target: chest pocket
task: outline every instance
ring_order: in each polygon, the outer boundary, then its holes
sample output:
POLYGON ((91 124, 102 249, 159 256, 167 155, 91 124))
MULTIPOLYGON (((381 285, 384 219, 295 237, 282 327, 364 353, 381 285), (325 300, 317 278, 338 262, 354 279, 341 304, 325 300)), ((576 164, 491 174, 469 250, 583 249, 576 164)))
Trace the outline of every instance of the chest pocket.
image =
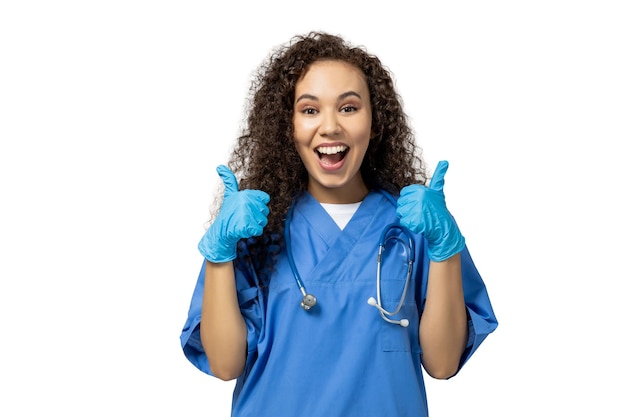
MULTIPOLYGON (((412 300, 405 300, 400 312, 390 318, 394 320, 408 319, 409 323, 408 327, 402 327, 401 325, 387 322, 381 318, 380 320, 382 341, 382 350, 386 352, 406 352, 421 353, 418 336, 419 332, 419 317, 416 303, 412 300)), ((400 302, 397 299, 396 303, 400 302)))
MULTIPOLYGON (((393 320, 398 320, 407 319, 409 323, 408 327, 404 327, 399 324, 390 323, 380 318, 383 351, 394 352, 412 352, 417 353, 421 352, 419 344, 419 317, 417 305, 415 299, 415 284, 412 276, 408 286, 406 295, 398 313, 388 317, 393 320)), ((381 300, 385 309, 391 312, 395 311, 398 307, 401 301, 402 292, 405 284, 406 270, 401 273, 394 275, 382 275, 381 286, 381 300)))

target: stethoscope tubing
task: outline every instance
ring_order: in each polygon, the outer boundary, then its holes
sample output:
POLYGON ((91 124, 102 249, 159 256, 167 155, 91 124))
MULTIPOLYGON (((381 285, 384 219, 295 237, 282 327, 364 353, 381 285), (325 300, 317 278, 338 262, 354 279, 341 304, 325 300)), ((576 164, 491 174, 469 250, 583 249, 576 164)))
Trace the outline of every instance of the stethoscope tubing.
POLYGON ((377 259, 377 275, 376 279, 377 289, 377 298, 369 297, 368 304, 378 309, 380 315, 386 322, 399 325, 403 327, 408 327, 409 323, 408 319, 404 318, 397 320, 390 317, 399 313, 405 301, 414 262, 414 240, 409 230, 399 224, 394 223, 387 226, 381 235, 377 259), (407 253, 407 272, 401 297, 396 309, 392 312, 385 309, 382 304, 381 285, 382 278, 381 273, 383 255, 386 245, 391 240, 396 240, 404 246, 407 253), (408 242, 396 235, 388 236, 389 230, 398 229, 408 238, 408 242))
POLYGON ((398 313, 402 307, 406 296, 412 271, 414 260, 414 241, 410 233, 405 227, 398 224, 391 224, 386 227, 381 235, 377 259, 377 302, 381 314, 388 316, 392 316, 398 313), (381 274, 383 253, 387 243, 391 240, 396 240, 405 246, 406 251, 408 252, 407 258, 407 272, 400 301, 396 309, 392 313, 383 308, 381 301, 381 274), (397 229, 403 232, 408 238, 408 242, 398 236, 394 235, 387 237, 389 230, 397 229))
POLYGON ((312 294, 307 293, 306 289, 295 264, 291 244, 290 230, 293 206, 293 203, 288 212, 285 224, 284 235, 287 254, 288 261, 298 287, 303 297, 300 306, 306 311, 308 311, 317 304, 317 298, 312 294))

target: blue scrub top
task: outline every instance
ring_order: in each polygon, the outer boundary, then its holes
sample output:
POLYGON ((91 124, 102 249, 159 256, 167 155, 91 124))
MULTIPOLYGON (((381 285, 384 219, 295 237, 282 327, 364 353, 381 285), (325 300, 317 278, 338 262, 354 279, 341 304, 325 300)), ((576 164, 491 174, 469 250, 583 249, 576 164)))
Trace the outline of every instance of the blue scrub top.
MULTIPOLYGON (((295 204, 290 229, 293 256, 306 290, 317 297, 318 304, 306 313, 299 305, 302 298, 284 250, 279 256, 267 290, 260 290, 255 272, 251 266, 239 261, 235 272, 240 308, 248 328, 248 356, 245 371, 238 379, 233 395, 232 416, 240 417, 313 416, 377 416, 428 416, 419 342, 419 318, 425 302, 429 262, 426 245, 421 235, 415 235, 415 263, 406 300, 394 319, 408 318, 410 324, 406 328, 383 321, 378 310, 367 303, 369 297, 376 297, 376 279, 378 244, 381 232, 389 224, 397 221, 395 202, 375 190, 368 194, 351 220, 342 231, 313 197, 306 192, 295 204)), ((482 342, 498 325, 484 284, 466 248, 461 253, 464 292, 469 320, 469 339, 460 367, 468 360, 482 342)), ((395 310, 405 282, 407 262, 405 247, 392 241, 386 247, 383 261, 381 289, 383 308, 395 310)), ((184 355, 201 371, 211 375, 208 362, 200 341, 199 328, 204 282, 204 261, 181 336, 184 355)))

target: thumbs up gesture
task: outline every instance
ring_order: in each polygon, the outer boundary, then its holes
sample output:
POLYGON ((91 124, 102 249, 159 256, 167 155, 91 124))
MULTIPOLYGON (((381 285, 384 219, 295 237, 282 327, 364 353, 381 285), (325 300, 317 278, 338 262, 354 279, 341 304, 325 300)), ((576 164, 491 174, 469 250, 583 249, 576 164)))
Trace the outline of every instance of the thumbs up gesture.
POLYGON ((237 243, 240 239, 261 235, 266 224, 269 211, 268 205, 270 198, 268 194, 259 190, 247 190, 239 191, 237 180, 232 171, 224 165, 219 165, 217 171, 222 180, 225 188, 223 203, 217 216, 199 243, 197 248, 208 261, 216 263, 227 262, 236 258, 237 243))
POLYGON ((449 258, 462 250, 465 246, 465 240, 452 216, 446 206, 443 190, 445 174, 448 168, 448 161, 440 161, 435 170, 429 186, 415 184, 407 186, 402 189, 398 200, 396 213, 400 220, 400 224, 405 226, 415 233, 422 233, 428 243, 428 252, 430 259, 438 262, 449 258))

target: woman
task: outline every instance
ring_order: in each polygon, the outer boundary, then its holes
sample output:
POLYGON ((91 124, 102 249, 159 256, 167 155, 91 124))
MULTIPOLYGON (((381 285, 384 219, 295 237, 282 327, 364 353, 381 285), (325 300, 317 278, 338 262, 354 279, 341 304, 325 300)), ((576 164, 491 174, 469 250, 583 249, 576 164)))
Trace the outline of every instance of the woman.
POLYGON ((224 380, 238 378, 233 397, 232 416, 428 416, 422 369, 436 379, 452 378, 497 324, 486 289, 473 263, 459 229, 444 203, 443 184, 448 162, 440 161, 428 186, 424 166, 391 77, 378 58, 336 36, 319 32, 298 36, 273 52, 260 68, 251 90, 247 123, 236 144, 229 165, 217 167, 225 187, 222 205, 198 246, 204 260, 181 338, 184 354, 198 369, 224 380), (379 256, 379 242, 384 248, 379 256))

